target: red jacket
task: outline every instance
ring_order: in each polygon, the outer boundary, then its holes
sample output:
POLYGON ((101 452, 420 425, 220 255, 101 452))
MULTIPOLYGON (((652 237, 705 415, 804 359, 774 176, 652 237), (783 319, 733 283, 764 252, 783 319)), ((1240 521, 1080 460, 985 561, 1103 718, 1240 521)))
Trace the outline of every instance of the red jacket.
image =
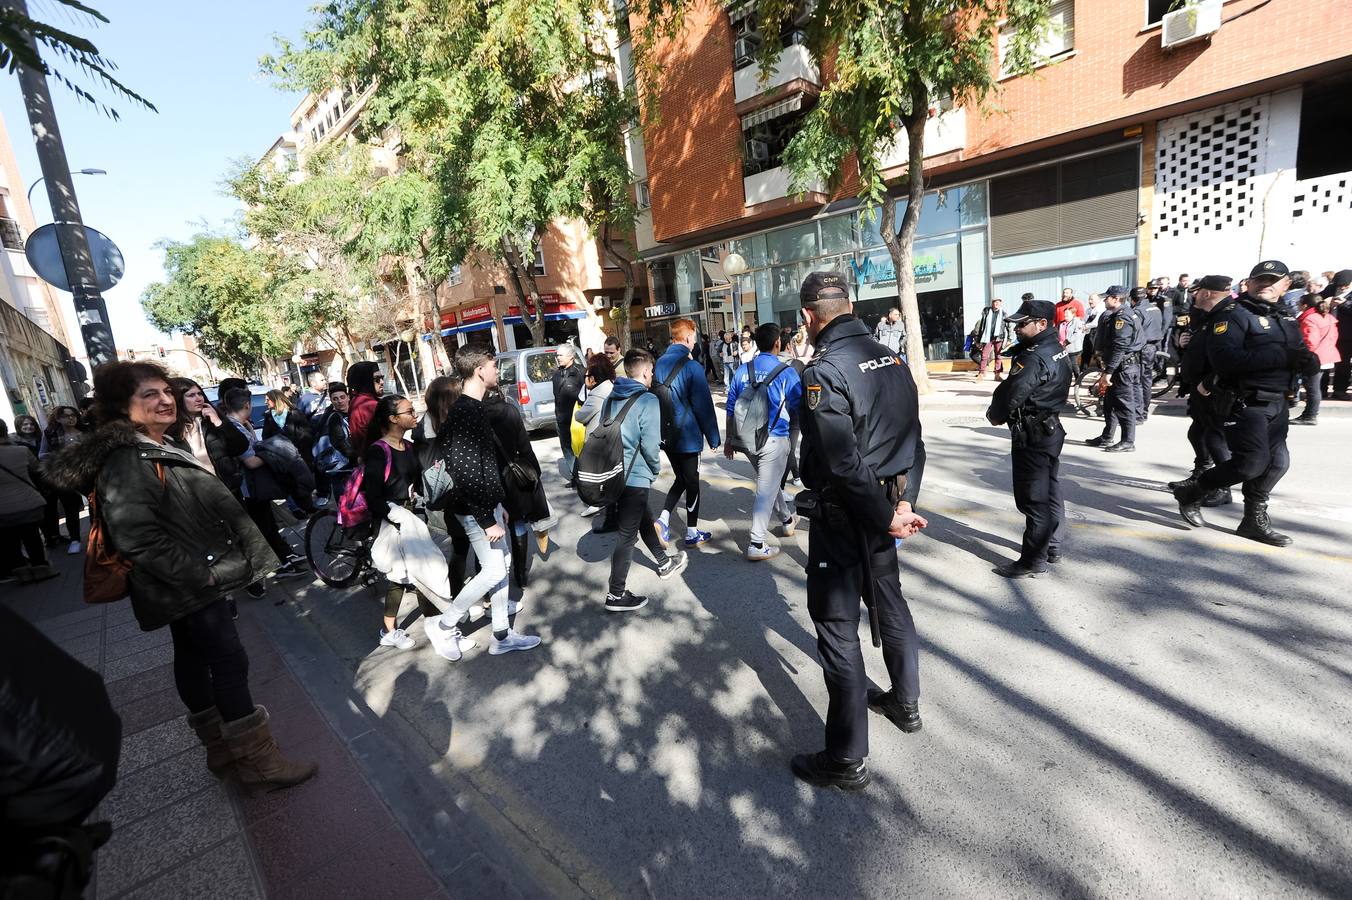
POLYGON ((1309 349, 1317 355, 1321 364, 1337 363, 1341 360, 1337 347, 1337 326, 1333 315, 1319 313, 1317 309, 1311 308, 1300 313, 1298 320, 1302 335, 1309 349))
POLYGON ((355 461, 361 461, 366 447, 366 430, 374 414, 377 403, 375 395, 364 393, 358 393, 352 397, 348 418, 350 439, 355 461))
POLYGON ((1067 317, 1067 310, 1074 308, 1079 318, 1084 319, 1086 315, 1084 305, 1077 299, 1073 298, 1067 301, 1058 301, 1055 305, 1055 314, 1056 320, 1054 324, 1059 325, 1064 323, 1067 317))

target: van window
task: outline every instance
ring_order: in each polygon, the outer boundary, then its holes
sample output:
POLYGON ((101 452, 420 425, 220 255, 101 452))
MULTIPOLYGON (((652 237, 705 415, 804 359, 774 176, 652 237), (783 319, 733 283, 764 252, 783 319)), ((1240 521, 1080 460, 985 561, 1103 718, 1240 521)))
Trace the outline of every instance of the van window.
POLYGON ((516 370, 516 359, 508 357, 497 360, 499 384, 514 385, 517 381, 516 370))
POLYGON ((550 351, 528 355, 526 359, 526 367, 529 379, 535 383, 544 383, 552 381, 553 374, 557 367, 555 351, 550 351))

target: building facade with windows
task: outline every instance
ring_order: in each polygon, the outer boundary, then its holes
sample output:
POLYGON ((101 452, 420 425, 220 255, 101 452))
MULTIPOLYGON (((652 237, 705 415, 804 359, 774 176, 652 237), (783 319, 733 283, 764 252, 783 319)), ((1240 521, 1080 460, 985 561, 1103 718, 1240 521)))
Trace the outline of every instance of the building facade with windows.
MULTIPOLYGON (((989 111, 952 108, 937 100, 926 131, 926 193, 915 251, 916 277, 930 360, 959 358, 963 338, 992 296, 1015 302, 1024 291, 1053 301, 1066 286, 1082 296, 1112 284, 1134 285, 1158 274, 1244 273, 1258 258, 1280 257, 1294 268, 1337 269, 1352 265, 1338 239, 1352 222, 1352 23, 1339 0, 1272 3, 1261 0, 1199 0, 1171 14, 1172 0, 1056 0, 1038 68, 1030 75, 1001 77, 989 111)), ((857 207, 848 171, 841 192, 829 197, 820 184, 792 196, 781 160, 782 149, 820 93, 824 72, 789 28, 778 69, 764 82, 753 57, 760 40, 753 4, 736 2, 693 9, 679 38, 655 48, 661 67, 660 116, 638 128, 635 140, 644 156, 641 186, 651 205, 652 228, 641 236, 652 287, 649 328, 680 314, 700 317, 709 331, 753 321, 793 322, 798 282, 808 270, 833 267, 849 275, 863 316, 871 321, 896 301, 896 279, 874 215, 857 207), (736 279, 724 274, 720 260, 735 250, 752 269, 736 279)), ((895 185, 906 170, 904 133, 887 155, 886 177, 895 185)))

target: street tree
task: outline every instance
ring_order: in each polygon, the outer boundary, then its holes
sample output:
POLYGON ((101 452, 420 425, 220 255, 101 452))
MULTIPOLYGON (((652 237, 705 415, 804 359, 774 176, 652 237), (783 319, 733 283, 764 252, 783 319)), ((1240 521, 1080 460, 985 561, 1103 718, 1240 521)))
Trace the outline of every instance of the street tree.
MULTIPOLYGON (((447 4, 429 0, 332 0, 297 46, 280 39, 277 55, 263 58, 261 66, 286 88, 324 91, 339 83, 373 86, 360 118, 369 135, 398 134, 405 163, 427 175, 439 199, 436 253, 449 261, 485 259, 502 264, 535 343, 544 343, 544 312, 533 264, 552 221, 581 217, 601 239, 607 259, 619 263, 631 259, 624 239, 636 217, 621 134, 634 115, 633 97, 615 80, 607 42, 613 14, 606 0, 514 0, 490 4, 447 4)), ((632 285, 626 291, 624 310, 632 296, 632 285)))
POLYGON ((164 252, 165 281, 149 284, 142 293, 141 304, 149 321, 161 332, 190 334, 198 341, 205 355, 220 360, 241 374, 258 372, 263 359, 289 354, 282 318, 274 312, 275 275, 269 271, 262 254, 246 247, 236 238, 222 235, 200 234, 185 242, 166 240, 155 245, 164 252))
MULTIPOLYGON (((980 112, 993 101, 1002 75, 1030 71, 1038 62, 1038 48, 1048 32, 1050 0, 859 0, 805 5, 797 0, 755 0, 764 41, 758 54, 763 77, 768 78, 782 49, 781 35, 791 19, 796 19, 815 58, 823 61, 822 93, 787 146, 784 157, 795 191, 819 180, 837 188, 848 175, 858 174, 858 195, 866 202, 870 215, 881 215, 881 233, 894 263, 907 335, 907 357, 921 391, 928 391, 923 332, 915 286, 913 249, 925 188, 925 126, 944 100, 980 112), (890 191, 884 179, 884 160, 904 135, 908 151, 903 193, 890 191), (898 228, 898 203, 905 204, 898 228)), ((684 14, 694 0, 639 0, 631 5, 642 23, 636 39, 636 60, 646 84, 658 84, 659 61, 655 48, 678 32, 684 14)), ((651 111, 655 97, 648 93, 644 100, 651 111)))

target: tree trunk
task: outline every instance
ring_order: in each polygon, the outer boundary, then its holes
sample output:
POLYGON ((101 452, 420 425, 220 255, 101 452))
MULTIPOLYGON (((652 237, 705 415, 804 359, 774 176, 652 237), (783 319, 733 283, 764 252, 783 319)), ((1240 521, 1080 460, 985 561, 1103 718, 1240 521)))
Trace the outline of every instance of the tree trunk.
POLYGON ((420 316, 425 311, 430 313, 434 340, 430 342, 431 359, 434 370, 449 371, 449 361, 445 359, 444 348, 440 339, 441 323, 440 305, 435 286, 428 284, 422 273, 426 268, 405 257, 402 262, 410 296, 414 299, 415 312, 420 316))
MULTIPOLYGON (((531 333, 533 346, 544 346, 543 312, 537 310, 540 318, 538 324, 528 308, 532 304, 527 301, 532 296, 538 301, 538 294, 532 272, 527 283, 524 273, 527 267, 523 263, 522 256, 508 238, 502 237, 501 244, 505 263, 508 267, 511 283, 518 301, 518 307, 521 312, 521 316, 531 333)), ((503 327, 495 308, 494 315, 500 327, 503 327)))
POLYGON ((613 318, 616 328, 616 335, 623 351, 629 349, 632 337, 631 331, 630 314, 636 287, 632 261, 620 252, 612 236, 610 224, 607 222, 603 229, 602 238, 603 253, 615 264, 621 268, 625 279, 625 290, 621 305, 613 308, 618 310, 619 315, 613 318))
POLYGON ((907 333, 906 346, 907 360, 920 394, 930 393, 924 348, 924 338, 918 306, 913 261, 913 246, 924 196, 923 149, 925 124, 928 117, 927 97, 912 96, 912 111, 903 120, 907 131, 909 152, 907 176, 909 185, 908 204, 898 233, 896 226, 896 197, 885 199, 881 225, 882 236, 894 262, 901 310, 907 333))

